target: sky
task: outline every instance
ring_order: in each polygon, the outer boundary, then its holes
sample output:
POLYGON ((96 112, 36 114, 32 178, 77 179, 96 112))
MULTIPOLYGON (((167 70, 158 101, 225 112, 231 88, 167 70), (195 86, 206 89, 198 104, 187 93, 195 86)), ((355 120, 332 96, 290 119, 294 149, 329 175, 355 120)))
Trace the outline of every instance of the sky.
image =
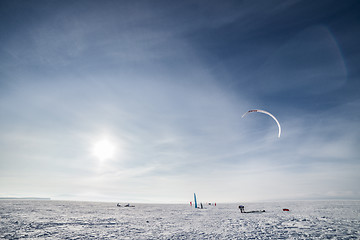
POLYGON ((188 203, 196 192, 199 202, 228 202, 324 199, 360 199, 360 67, 360 2, 355 0, 343 1, 260 0, 190 1, 118 1, 2 0, 0 4, 0 197, 48 197, 57 200, 163 203, 188 203), (261 109, 271 112, 280 122, 283 131, 279 139, 276 122, 266 114, 252 113, 242 119, 242 115, 250 109, 261 109))

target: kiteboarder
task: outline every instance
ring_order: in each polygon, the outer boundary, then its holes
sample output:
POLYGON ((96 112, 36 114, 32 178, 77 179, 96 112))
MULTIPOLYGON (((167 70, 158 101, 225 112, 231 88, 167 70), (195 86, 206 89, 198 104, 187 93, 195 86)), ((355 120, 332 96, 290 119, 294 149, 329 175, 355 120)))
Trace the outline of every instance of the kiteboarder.
POLYGON ((243 205, 239 205, 239 209, 241 213, 242 213, 246 212, 244 210, 244 206, 243 205))

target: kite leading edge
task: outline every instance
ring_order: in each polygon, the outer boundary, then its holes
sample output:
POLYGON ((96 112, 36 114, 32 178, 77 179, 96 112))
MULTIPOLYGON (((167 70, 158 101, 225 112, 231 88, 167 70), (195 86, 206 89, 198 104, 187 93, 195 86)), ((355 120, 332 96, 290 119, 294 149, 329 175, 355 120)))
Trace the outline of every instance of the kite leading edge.
POLYGON ((255 109, 247 111, 245 114, 243 114, 242 118, 244 118, 248 113, 257 112, 269 115, 271 117, 275 120, 278 126, 278 138, 280 138, 281 134, 281 127, 279 122, 275 117, 275 116, 270 113, 266 111, 257 109, 255 109))

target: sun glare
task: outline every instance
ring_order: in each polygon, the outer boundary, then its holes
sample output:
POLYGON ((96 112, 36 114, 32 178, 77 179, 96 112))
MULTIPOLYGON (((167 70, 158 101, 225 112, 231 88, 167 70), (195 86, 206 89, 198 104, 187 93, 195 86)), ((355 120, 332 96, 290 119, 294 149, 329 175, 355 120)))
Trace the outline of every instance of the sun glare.
POLYGON ((106 140, 101 140, 95 143, 93 151, 94 155, 101 161, 110 159, 114 156, 115 152, 115 147, 113 143, 108 140, 104 139, 106 140))

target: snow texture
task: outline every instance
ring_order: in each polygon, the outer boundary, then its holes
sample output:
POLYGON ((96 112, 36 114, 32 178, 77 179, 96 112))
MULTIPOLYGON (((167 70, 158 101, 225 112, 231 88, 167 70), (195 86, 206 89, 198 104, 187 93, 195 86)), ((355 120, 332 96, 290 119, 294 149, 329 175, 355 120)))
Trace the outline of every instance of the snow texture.
POLYGON ((5 239, 39 238, 44 239, 360 239, 360 201, 309 201, 295 202, 220 204, 216 206, 205 205, 206 209, 196 209, 184 204, 135 204, 134 208, 117 207, 115 203, 79 202, 59 201, 19 200, 0 200, 0 238, 5 239), (246 211, 266 209, 266 213, 239 213, 238 204, 244 205, 246 211), (289 208, 289 212, 282 211, 283 208, 289 208))

